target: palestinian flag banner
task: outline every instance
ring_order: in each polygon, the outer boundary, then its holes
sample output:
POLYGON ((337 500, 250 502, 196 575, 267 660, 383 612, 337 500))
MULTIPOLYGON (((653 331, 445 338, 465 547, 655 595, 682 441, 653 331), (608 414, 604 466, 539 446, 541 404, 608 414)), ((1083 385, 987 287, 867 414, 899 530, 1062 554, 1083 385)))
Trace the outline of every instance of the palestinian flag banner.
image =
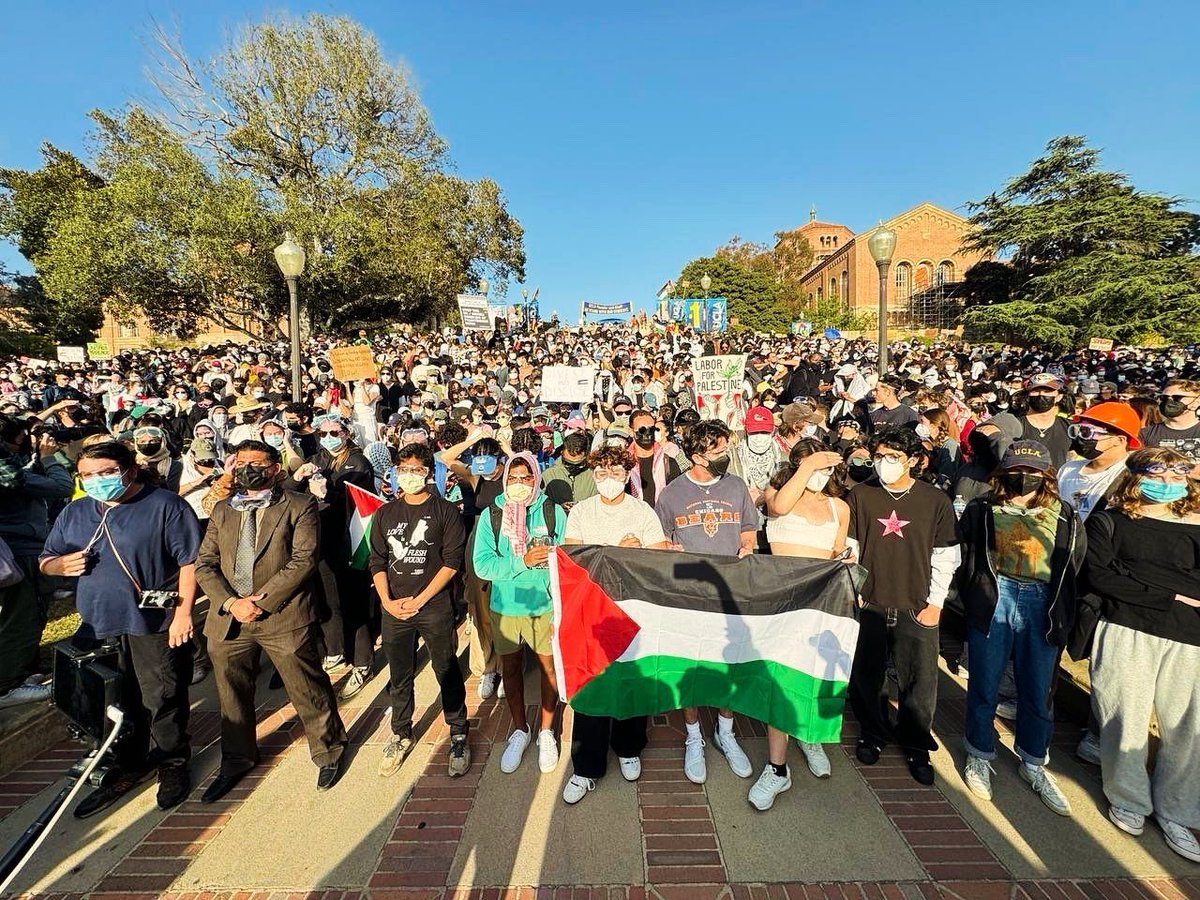
POLYGON ((369 553, 369 540, 371 524, 375 512, 387 502, 384 498, 346 482, 347 498, 349 508, 348 522, 351 552, 350 567, 359 570, 366 570, 369 553))
POLYGON ((620 718, 656 714, 691 706, 728 707, 807 742, 838 742, 848 683, 859 630, 855 603, 864 570, 836 561, 753 555, 743 559, 677 552, 585 545, 557 547, 551 558, 551 590, 554 606, 554 657, 559 690, 577 712, 620 718))

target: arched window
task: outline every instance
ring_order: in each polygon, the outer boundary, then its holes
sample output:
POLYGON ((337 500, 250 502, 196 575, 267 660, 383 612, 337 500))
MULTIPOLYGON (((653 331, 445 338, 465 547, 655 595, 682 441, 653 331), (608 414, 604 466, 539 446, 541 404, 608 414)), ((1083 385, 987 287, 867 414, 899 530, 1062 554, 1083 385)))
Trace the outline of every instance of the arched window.
POLYGON ((843 270, 840 277, 841 283, 841 295, 849 303, 848 274, 848 270, 843 270))
POLYGON ((900 262, 896 268, 895 279, 896 299, 902 301, 906 301, 911 297, 912 291, 912 268, 910 264, 906 262, 900 262))
POLYGON ((836 277, 831 277, 829 284, 829 295, 830 299, 838 299, 839 295, 838 282, 836 277))
POLYGON ((920 262, 916 269, 914 281, 914 289, 919 292, 924 290, 930 287, 932 283, 933 269, 932 264, 928 262, 920 262))
POLYGON ((823 287, 818 286, 816 293, 816 299, 819 304, 823 299, 823 287))
POLYGON ((940 286, 954 281, 955 275, 955 268, 952 261, 944 260, 938 266, 935 275, 935 284, 940 286))

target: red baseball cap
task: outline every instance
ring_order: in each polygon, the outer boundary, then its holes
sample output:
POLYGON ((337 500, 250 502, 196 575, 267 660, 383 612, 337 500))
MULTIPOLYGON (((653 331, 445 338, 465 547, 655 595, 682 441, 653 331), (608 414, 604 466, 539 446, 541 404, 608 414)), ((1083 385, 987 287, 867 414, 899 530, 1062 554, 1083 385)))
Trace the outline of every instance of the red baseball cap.
POLYGON ((773 413, 763 405, 750 408, 745 416, 744 429, 746 434, 767 433, 774 431, 775 425, 773 413))

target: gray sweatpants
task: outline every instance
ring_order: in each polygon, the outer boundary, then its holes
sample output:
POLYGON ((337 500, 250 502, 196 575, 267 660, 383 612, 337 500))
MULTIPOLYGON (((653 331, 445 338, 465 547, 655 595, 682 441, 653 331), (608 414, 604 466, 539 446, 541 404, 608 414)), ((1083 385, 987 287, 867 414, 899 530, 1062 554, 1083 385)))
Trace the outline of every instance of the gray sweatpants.
POLYGON ((1200 647, 1159 637, 1101 620, 1098 624, 1090 667, 1093 709, 1100 725, 1100 742, 1104 792, 1111 804, 1145 815, 1154 814, 1192 828, 1200 828, 1200 647), (1146 771, 1151 713, 1156 711, 1161 741, 1152 775, 1146 771))

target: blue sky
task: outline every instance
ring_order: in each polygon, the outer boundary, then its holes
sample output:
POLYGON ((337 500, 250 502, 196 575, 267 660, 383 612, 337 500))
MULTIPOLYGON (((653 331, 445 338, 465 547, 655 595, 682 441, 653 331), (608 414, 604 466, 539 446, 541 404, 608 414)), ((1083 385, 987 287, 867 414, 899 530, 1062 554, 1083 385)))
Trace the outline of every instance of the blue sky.
MULTIPOLYGON (((1200 79, 1194 69, 1200 5, 1193 2, 862 2, 686 2, 577 4, 540 2, 420 3, 335 0, 307 6, 209 1, 168 4, 114 1, 13 3, 5 12, 0 68, 0 166, 36 167, 41 140, 83 152, 89 108, 112 108, 149 93, 142 40, 152 16, 177 19, 192 54, 213 53, 226 30, 270 12, 349 14, 377 34, 390 58, 405 60, 462 176, 497 179, 526 229, 528 286, 541 286, 542 310, 576 315, 580 301, 651 303, 656 288, 691 258, 707 254, 733 234, 760 241, 805 221, 811 204, 822 218, 861 230, 925 199, 957 210, 1021 172, 1053 135, 1081 132, 1103 150, 1105 165, 1127 171, 1140 188, 1200 199, 1200 79)), ((0 260, 14 264, 16 252, 0 244, 0 260)))

